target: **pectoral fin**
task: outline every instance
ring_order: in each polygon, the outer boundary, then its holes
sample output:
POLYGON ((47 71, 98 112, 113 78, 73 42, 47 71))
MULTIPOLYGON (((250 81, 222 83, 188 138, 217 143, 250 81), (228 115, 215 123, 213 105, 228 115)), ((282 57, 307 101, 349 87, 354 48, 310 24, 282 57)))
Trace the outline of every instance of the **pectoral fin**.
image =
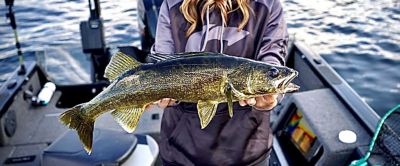
POLYGON ((105 72, 104 77, 108 79, 111 81, 115 80, 117 77, 128 70, 135 68, 141 65, 142 64, 131 57, 119 51, 113 55, 110 61, 105 70, 105 72))
POLYGON ((198 101, 198 102, 197 106, 199 119, 200 119, 201 129, 203 129, 210 123, 216 112, 218 104, 218 102, 208 101, 198 101))
POLYGON ((229 116, 232 117, 233 117, 233 97, 232 90, 231 86, 228 85, 225 90, 225 94, 227 99, 228 108, 229 116))
POLYGON ((135 129, 138 123, 140 117, 144 111, 144 108, 131 108, 127 109, 119 109, 112 112, 111 114, 114 118, 121 126, 124 130, 130 133, 132 133, 135 129))

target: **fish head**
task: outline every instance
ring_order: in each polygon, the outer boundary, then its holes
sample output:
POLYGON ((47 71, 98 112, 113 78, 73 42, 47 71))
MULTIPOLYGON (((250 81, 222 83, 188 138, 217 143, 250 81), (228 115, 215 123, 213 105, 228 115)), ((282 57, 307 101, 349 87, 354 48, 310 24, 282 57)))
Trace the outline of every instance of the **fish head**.
POLYGON ((254 66, 248 76, 247 80, 247 91, 254 95, 273 94, 283 93, 295 91, 299 89, 299 86, 290 82, 299 74, 296 70, 283 66, 274 65, 265 63, 259 63, 254 66))

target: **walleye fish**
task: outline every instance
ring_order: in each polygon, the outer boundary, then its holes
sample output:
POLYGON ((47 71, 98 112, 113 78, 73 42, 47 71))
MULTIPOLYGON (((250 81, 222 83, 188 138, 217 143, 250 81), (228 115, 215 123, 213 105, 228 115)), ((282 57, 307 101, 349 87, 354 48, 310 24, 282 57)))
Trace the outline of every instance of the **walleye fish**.
POLYGON ((202 129, 206 127, 215 115, 218 103, 228 102, 229 116, 233 117, 232 103, 239 100, 267 94, 274 94, 290 92, 299 89, 297 85, 290 83, 297 75, 297 71, 286 67, 273 65, 253 60, 214 53, 199 52, 180 54, 178 58, 171 59, 152 64, 142 64, 129 56, 118 51, 112 58, 105 71, 105 77, 109 79, 111 83, 107 88, 90 101, 76 106, 61 114, 60 118, 61 122, 71 128, 76 130, 83 145, 85 150, 90 154, 92 150, 93 131, 95 119, 102 114, 109 111, 114 118, 127 132, 132 133, 137 125, 140 117, 143 112, 148 105, 163 98, 173 98, 179 101, 186 102, 197 103, 198 114, 202 129))

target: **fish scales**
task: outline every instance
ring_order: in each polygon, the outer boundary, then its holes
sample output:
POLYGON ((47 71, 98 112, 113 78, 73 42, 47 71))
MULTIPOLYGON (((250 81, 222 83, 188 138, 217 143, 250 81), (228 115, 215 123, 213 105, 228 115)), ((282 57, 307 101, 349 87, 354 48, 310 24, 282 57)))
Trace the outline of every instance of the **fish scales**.
POLYGON ((90 154, 92 147, 92 136, 94 122, 97 117, 106 112, 112 111, 112 115, 123 128, 129 132, 133 132, 142 113, 147 105, 164 98, 173 98, 185 102, 197 103, 201 128, 205 128, 212 119, 214 115, 218 104, 224 102, 228 102, 230 115, 233 116, 232 106, 232 102, 237 100, 261 95, 279 93, 285 93, 290 81, 297 75, 297 72, 289 68, 272 65, 247 59, 234 57, 211 53, 191 53, 190 56, 168 60, 153 64, 141 64, 123 53, 120 52, 113 56, 105 72, 105 77, 112 81, 108 87, 89 102, 78 105, 63 113, 60 118, 62 122, 71 128, 76 129, 86 151, 90 154), (270 76, 274 73, 274 77, 270 76))
POLYGON ((161 63, 153 67, 146 66, 132 71, 128 71, 128 73, 134 73, 129 76, 118 79, 115 84, 111 86, 101 93, 94 102, 101 103, 96 105, 97 108, 92 108, 92 110, 98 110, 97 114, 101 114, 106 111, 123 106, 128 107, 147 104, 163 98, 173 97, 185 102, 196 102, 199 100, 205 100, 216 97, 222 101, 225 96, 220 92, 224 82, 224 74, 226 78, 227 70, 228 66, 214 65, 218 62, 223 61, 223 59, 216 58, 213 64, 208 61, 204 63, 208 65, 193 66, 189 67, 183 63, 192 61, 188 58, 184 58, 174 62, 176 65, 170 65, 170 63, 161 63), (137 72, 141 73, 139 75, 133 74, 137 72), (130 87, 125 86, 130 83, 130 87))

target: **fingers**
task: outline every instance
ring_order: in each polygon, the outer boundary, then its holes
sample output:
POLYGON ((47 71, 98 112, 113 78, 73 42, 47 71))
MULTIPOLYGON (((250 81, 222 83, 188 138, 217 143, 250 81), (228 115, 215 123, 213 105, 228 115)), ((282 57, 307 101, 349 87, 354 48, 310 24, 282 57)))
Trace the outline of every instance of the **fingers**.
POLYGON ((240 106, 244 106, 249 105, 254 107, 259 110, 270 110, 274 108, 277 104, 277 95, 273 94, 275 95, 270 95, 260 96, 253 98, 242 100, 239 101, 240 106))
POLYGON ((169 104, 168 102, 168 106, 174 106, 180 103, 178 101, 174 99, 170 99, 169 104))
POLYGON ((240 106, 244 106, 248 105, 253 106, 257 103, 256 102, 255 98, 249 98, 251 99, 240 100, 239 102, 240 106))
POLYGON ((155 104, 148 104, 145 106, 145 110, 151 109, 149 108, 155 104))
POLYGON ((247 99, 246 102, 248 105, 252 106, 256 105, 257 102, 255 98, 249 98, 251 99, 247 99))
POLYGON ((170 98, 164 98, 160 100, 158 104, 158 105, 160 108, 164 108, 168 106, 171 100, 170 98))
MULTIPOLYGON (((244 106, 249 105, 254 107, 259 110, 270 110, 274 108, 277 104, 277 96, 279 95, 273 94, 275 95, 270 95, 260 96, 253 98, 242 100, 239 101, 239 105, 242 106, 244 106)), ((177 105, 177 100, 169 98, 164 98, 160 100, 152 103, 158 105, 159 107, 163 109, 167 107, 168 106, 172 106, 177 105)), ((147 106, 146 109, 150 107, 151 106, 147 106)))
POLYGON ((266 105, 270 105, 274 103, 277 99, 277 97, 278 95, 273 94, 275 95, 270 95, 260 96, 259 98, 263 101, 262 104, 266 105))
POLYGON ((154 104, 152 105, 159 105, 157 106, 163 109, 167 107, 168 106, 173 106, 178 104, 177 101, 177 100, 169 98, 164 98, 160 100, 152 103, 154 104))
POLYGON ((246 106, 247 104, 248 103, 244 100, 240 100, 239 103, 240 106, 246 106))
POLYGON ((260 96, 255 98, 256 102, 256 105, 254 106, 259 107, 263 107, 261 106, 265 105, 265 103, 269 102, 263 97, 265 96, 260 96))
POLYGON ((257 103, 254 107, 259 110, 270 110, 274 108, 277 104, 277 95, 266 95, 264 96, 256 97, 257 103))

